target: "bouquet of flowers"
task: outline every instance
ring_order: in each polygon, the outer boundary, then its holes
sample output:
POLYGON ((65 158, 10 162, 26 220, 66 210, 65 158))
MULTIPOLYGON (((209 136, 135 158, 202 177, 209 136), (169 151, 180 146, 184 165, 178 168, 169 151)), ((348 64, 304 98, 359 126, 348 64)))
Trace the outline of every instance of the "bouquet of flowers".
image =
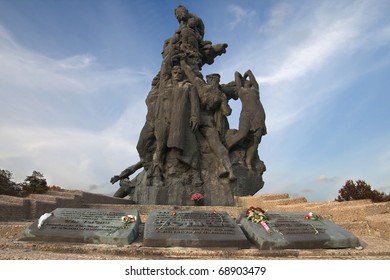
POLYGON ((126 215, 121 218, 123 225, 123 227, 128 227, 131 223, 135 223, 137 218, 135 217, 137 216, 131 215, 126 215))
POLYGON ((200 193, 195 193, 191 196, 191 200, 194 201, 202 201, 204 200, 204 196, 200 193))
POLYGON ((317 221, 321 219, 321 216, 317 214, 312 213, 314 212, 309 212, 307 216, 306 214, 304 217, 306 219, 313 220, 317 220, 317 221))
POLYGON ((263 221, 268 221, 269 219, 267 215, 265 213, 266 211, 259 207, 255 207, 251 206, 246 211, 246 215, 248 220, 252 221, 253 223, 257 223, 257 224, 263 221))
POLYGON ((254 223, 259 224, 259 222, 269 235, 273 234, 270 228, 267 224, 266 221, 269 221, 269 217, 265 214, 266 211, 259 207, 255 207, 251 206, 246 211, 246 218, 254 223))

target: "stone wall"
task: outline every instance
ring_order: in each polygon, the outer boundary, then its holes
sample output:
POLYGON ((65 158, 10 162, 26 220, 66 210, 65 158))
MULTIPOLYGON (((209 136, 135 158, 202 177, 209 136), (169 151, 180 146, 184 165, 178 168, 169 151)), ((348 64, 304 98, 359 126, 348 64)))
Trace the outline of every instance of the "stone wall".
POLYGON ((4 195, 0 195, 0 221, 13 221, 30 220, 39 218, 43 213, 50 212, 57 208, 80 208, 85 207, 86 204, 130 204, 130 201, 126 199, 116 198, 99 194, 77 191, 70 191, 64 190, 62 191, 50 191, 45 194, 31 194, 27 197, 23 198, 4 195))

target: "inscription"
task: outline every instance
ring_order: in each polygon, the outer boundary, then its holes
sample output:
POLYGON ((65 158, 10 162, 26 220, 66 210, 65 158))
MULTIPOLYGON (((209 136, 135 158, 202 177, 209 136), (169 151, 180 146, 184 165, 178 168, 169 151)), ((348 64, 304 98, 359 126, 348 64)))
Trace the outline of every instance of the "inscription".
POLYGON ((118 229, 119 217, 123 216, 123 212, 115 211, 93 211, 87 210, 83 211, 72 209, 62 209, 59 220, 49 220, 46 225, 47 229, 67 231, 99 231, 112 232, 118 229))
POLYGON ((242 227, 249 239, 261 249, 271 250, 274 249, 310 249, 333 248, 347 248, 359 246, 359 240, 354 236, 339 226, 325 218, 318 220, 313 220, 305 219, 306 212, 266 212, 270 220, 266 222, 272 231, 272 234, 268 234, 261 225, 255 224, 248 220, 244 212, 241 216, 240 221, 242 227))
POLYGON ((276 228, 276 229, 284 234, 311 234, 315 231, 313 227, 313 225, 318 232, 319 233, 324 233, 326 230, 323 224, 319 223, 305 224, 292 221, 288 221, 290 222, 268 222, 268 225, 272 228, 276 228))
POLYGON ((291 213, 289 217, 283 216, 285 217, 279 216, 281 215, 273 214, 269 215, 271 220, 267 224, 272 228, 285 235, 292 235, 313 234, 313 232, 317 234, 324 233, 326 232, 326 228, 324 224, 320 221, 302 221, 302 214, 293 214, 291 213))
POLYGON ((37 222, 33 224, 25 230, 24 234, 20 239, 26 241, 41 241, 94 243, 98 243, 124 245, 131 243, 138 237, 138 231, 140 220, 138 211, 130 209, 128 210, 75 208, 58 208, 53 211, 54 215, 49 218, 39 230, 37 227, 37 222), (133 215, 137 217, 137 221, 124 228, 121 218, 125 215, 133 215))
POLYGON ((158 212, 153 222, 153 228, 156 233, 173 234, 202 234, 225 235, 235 235, 235 224, 224 215, 217 213, 180 212, 174 215, 168 212, 158 212))
POLYGON ((206 211, 208 210, 170 212, 166 211, 154 211, 150 212, 149 216, 144 229, 144 245, 154 247, 162 246, 163 247, 172 247, 176 246, 185 247, 231 247, 248 248, 249 244, 247 239, 239 227, 231 217, 226 212, 206 211))

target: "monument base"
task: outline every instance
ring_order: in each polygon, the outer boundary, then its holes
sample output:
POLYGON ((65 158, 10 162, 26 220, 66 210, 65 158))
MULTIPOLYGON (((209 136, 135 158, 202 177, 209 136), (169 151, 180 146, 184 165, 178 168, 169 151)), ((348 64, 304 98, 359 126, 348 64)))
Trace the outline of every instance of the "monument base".
POLYGON ((153 247, 226 247, 249 248, 250 244, 240 228, 226 212, 206 211, 182 211, 178 210, 177 212, 165 211, 153 211, 150 213, 144 229, 144 245, 153 247))
POLYGON ((138 230, 140 222, 140 216, 138 211, 134 210, 100 209, 76 208, 58 208, 53 211, 54 215, 48 218, 40 228, 38 228, 38 221, 35 222, 25 230, 23 236, 18 240, 25 241, 65 242, 93 243, 100 244, 126 245, 132 243, 138 236, 138 230), (132 215, 136 217, 135 222, 125 225, 122 221, 122 217, 128 215, 132 215))
POLYGON ((246 218, 243 213, 239 221, 245 233, 252 242, 257 245, 259 249, 266 250, 289 249, 322 249, 355 248, 361 246, 360 241, 355 236, 336 224, 326 219, 312 220, 303 218, 308 214, 303 212, 267 212, 266 214, 269 219, 266 223, 270 230, 267 232, 261 224, 254 223, 246 218))

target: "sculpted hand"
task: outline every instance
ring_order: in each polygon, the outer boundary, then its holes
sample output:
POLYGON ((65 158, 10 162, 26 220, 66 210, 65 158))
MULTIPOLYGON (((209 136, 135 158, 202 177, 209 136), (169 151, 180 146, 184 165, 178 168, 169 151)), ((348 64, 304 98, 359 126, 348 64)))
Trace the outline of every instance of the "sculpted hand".
POLYGON ((190 126, 192 130, 192 132, 193 132, 197 131, 199 124, 197 119, 192 119, 190 122, 190 126))
POLYGON ((112 177, 110 181, 112 184, 117 183, 115 182, 119 181, 120 177, 117 175, 116 175, 112 177))

